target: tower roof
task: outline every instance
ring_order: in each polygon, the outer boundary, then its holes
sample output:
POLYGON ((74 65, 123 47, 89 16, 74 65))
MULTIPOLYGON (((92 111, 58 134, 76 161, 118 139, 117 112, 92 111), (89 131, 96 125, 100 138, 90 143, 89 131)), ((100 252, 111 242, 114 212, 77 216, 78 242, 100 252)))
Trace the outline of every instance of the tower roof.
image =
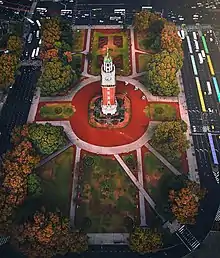
POLYGON ((105 55, 104 59, 104 63, 108 63, 112 62, 112 59, 109 53, 109 48, 107 47, 106 55, 105 55))

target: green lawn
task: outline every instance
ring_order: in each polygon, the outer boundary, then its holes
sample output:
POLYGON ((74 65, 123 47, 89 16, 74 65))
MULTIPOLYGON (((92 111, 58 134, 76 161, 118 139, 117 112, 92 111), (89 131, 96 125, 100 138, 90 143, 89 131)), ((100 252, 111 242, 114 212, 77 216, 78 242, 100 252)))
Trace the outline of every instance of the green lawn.
POLYGON ((122 158, 130 170, 136 170, 137 168, 137 163, 135 155, 132 153, 130 154, 122 155, 122 158))
POLYGON ((73 40, 74 38, 73 45, 73 52, 80 52, 84 50, 84 44, 86 32, 85 30, 76 30, 75 32, 74 30, 73 40))
POLYGON ((144 172, 145 172, 144 176, 145 180, 145 188, 150 195, 154 200, 155 202, 160 201, 161 195, 160 182, 161 178, 165 175, 172 176, 172 172, 153 154, 150 152, 148 152, 144 154, 144 172))
POLYGON ((136 35, 138 46, 139 49, 145 51, 149 50, 148 41, 148 39, 147 39, 145 34, 144 36, 138 33, 136 33, 136 35))
POLYGON ((71 103, 48 103, 44 105, 40 108, 40 115, 42 118, 51 119, 68 119, 73 116, 74 112, 75 112, 75 108, 73 107, 71 103))
POLYGON ((86 165, 85 157, 82 162, 83 169, 82 188, 82 202, 76 212, 76 225, 80 225, 83 218, 88 217, 92 223, 91 227, 87 229, 87 232, 96 233, 94 232, 101 233, 126 232, 126 229, 124 225, 124 218, 128 215, 134 218, 137 212, 135 197, 137 193, 136 189, 118 163, 118 162, 108 157, 94 156, 85 156, 91 161, 90 165, 86 165))
POLYGON ((53 210, 57 207, 61 210, 64 215, 69 216, 69 204, 71 196, 72 175, 73 165, 73 155, 74 149, 71 147, 43 166, 39 168, 37 172, 42 179, 43 194, 41 198, 43 204, 53 210))
POLYGON ((123 66, 122 71, 116 69, 116 73, 125 76, 130 74, 131 70, 129 66, 129 61, 130 57, 129 52, 129 44, 128 40, 127 33, 122 31, 117 33, 107 34, 96 31, 94 31, 92 45, 92 55, 91 60, 92 58, 91 65, 91 74, 97 75, 100 74, 100 67, 98 64, 97 56, 100 55, 105 55, 105 50, 103 53, 103 49, 99 49, 98 43, 99 41, 99 37, 108 37, 108 46, 110 50, 110 53, 113 58, 118 56, 121 55, 123 56, 123 66), (115 36, 122 36, 123 38, 123 47, 121 48, 118 47, 113 44, 113 37, 115 36))
POLYGON ((83 70, 82 65, 82 58, 83 54, 80 53, 72 55, 73 60, 72 61, 72 68, 73 70, 80 69, 78 70, 83 70))
POLYGON ((177 119, 177 112, 175 107, 169 104, 161 103, 149 103, 146 107, 144 111, 145 111, 145 113, 149 118, 149 119, 157 121, 172 121, 177 119))
POLYGON ((61 211, 63 215, 69 217, 69 209, 71 194, 72 174, 74 149, 71 147, 44 165, 37 169, 36 173, 42 178, 41 185, 43 192, 42 196, 36 197, 27 197, 23 205, 19 207, 18 212, 16 216, 16 222, 19 223, 26 220, 34 214, 36 210, 38 210, 44 207, 49 211, 54 212, 57 208, 61 211))
POLYGON ((151 54, 139 54, 138 57, 138 62, 139 66, 138 64, 139 70, 138 68, 139 72, 143 72, 146 71, 146 65, 149 61, 151 58, 151 54))

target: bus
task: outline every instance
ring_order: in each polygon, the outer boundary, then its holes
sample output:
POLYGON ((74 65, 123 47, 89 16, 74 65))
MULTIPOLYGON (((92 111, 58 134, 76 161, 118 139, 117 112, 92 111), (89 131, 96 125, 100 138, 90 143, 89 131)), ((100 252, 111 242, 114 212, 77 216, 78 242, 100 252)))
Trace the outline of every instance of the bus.
POLYGON ((193 71, 195 76, 198 76, 198 73, 196 65, 194 56, 192 55, 190 55, 191 59, 192 67, 193 67, 193 71))
POLYGON ((36 49, 35 55, 36 57, 40 54, 39 53, 40 48, 38 46, 36 49))
POLYGON ((203 50, 201 50, 202 57, 205 59, 206 55, 205 56, 205 51, 203 50))
POLYGON ((201 53, 198 53, 199 63, 202 64, 203 64, 203 58, 201 53))
POLYGON ((208 81, 207 80, 207 85, 208 95, 211 95, 212 94, 211 83, 208 81))
POLYGON ((199 50, 199 45, 197 40, 194 40, 195 48, 197 53, 199 50))
POLYGON ((190 54, 194 53, 193 52, 191 42, 189 36, 186 36, 188 47, 190 54))
POLYGON ((185 33, 183 29, 180 31, 181 37, 181 39, 185 39, 185 33))
POLYGON ((209 52, 206 41, 204 35, 202 35, 202 40, 204 48, 206 54, 209 54, 209 52))
POLYGON ((211 59, 209 55, 207 55, 207 60, 210 72, 213 77, 215 74, 214 69, 212 64, 211 59))
POLYGON ((36 49, 33 49, 31 56, 32 60, 33 58, 34 60, 35 56, 36 49))
POLYGON ((28 43, 30 43, 32 42, 33 35, 31 32, 28 37, 28 41, 27 39, 28 43))
POLYGON ((211 152, 214 165, 219 165, 217 157, 215 148, 212 135, 211 133, 208 133, 208 138, 211 149, 211 152))
POLYGON ((203 96, 201 88, 200 82, 198 77, 195 77, 197 88, 199 96, 199 98, 201 106, 202 112, 207 112, 203 96))
POLYGON ((40 31, 38 29, 36 32, 36 38, 39 39, 40 33, 40 31))
POLYGON ((41 24, 40 24, 39 20, 36 20, 36 22, 39 28, 41 28, 41 24))
POLYGON ((220 102, 220 92, 218 83, 216 77, 212 77, 213 82, 217 96, 218 102, 220 102))
POLYGON ((193 32, 193 39, 197 41, 197 37, 196 32, 193 32))

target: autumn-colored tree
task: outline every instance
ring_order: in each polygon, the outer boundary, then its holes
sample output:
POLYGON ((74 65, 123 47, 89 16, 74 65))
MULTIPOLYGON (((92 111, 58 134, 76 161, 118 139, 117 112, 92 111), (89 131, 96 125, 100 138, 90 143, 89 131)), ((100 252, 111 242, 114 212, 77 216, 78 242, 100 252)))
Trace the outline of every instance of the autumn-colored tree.
POLYGON ((0 88, 6 88, 12 84, 14 83, 15 77, 15 72, 17 68, 18 60, 15 54, 4 54, 0 56, 0 88))
POLYGON ((196 182, 188 181, 186 187, 184 187, 178 190, 171 190, 169 191, 169 195, 170 207, 172 212, 179 222, 183 224, 194 224, 196 221, 196 217, 198 213, 200 203, 201 199, 203 199, 205 194, 205 190, 200 188, 200 184, 199 186, 196 182))
POLYGON ((182 40, 179 36, 177 32, 178 32, 177 27, 172 23, 166 23, 163 28, 161 34, 161 48, 162 50, 166 50, 170 53, 176 52, 180 55, 183 56, 182 44, 182 40))
POLYGON ((55 42, 60 40, 61 33, 60 26, 60 22, 58 18, 56 17, 49 20, 46 20, 46 18, 43 22, 42 29, 42 38, 43 46, 47 49, 53 48, 55 43, 55 42))
POLYGON ((156 251, 161 248, 163 244, 162 242, 162 238, 161 234, 156 231, 149 228, 144 229, 139 227, 138 227, 130 234, 129 239, 129 246, 131 250, 137 252, 141 254, 149 253, 155 251, 156 251))
POLYGON ((24 140, 16 146, 10 151, 7 152, 4 157, 3 165, 3 169, 6 171, 14 172, 24 174, 30 174, 31 172, 36 166, 39 163, 40 159, 39 155, 37 155, 33 147, 31 142, 27 141, 24 140))
POLYGON ((50 60, 54 58, 58 58, 58 49, 56 49, 52 48, 54 49, 50 49, 43 51, 41 51, 40 56, 40 57, 42 60, 46 60, 46 61, 50 60))
POLYGON ((72 53, 70 52, 64 52, 64 56, 68 57, 67 58, 67 62, 70 63, 72 60, 72 53))
POLYGON ((160 152, 170 160, 172 160, 176 158, 182 153, 186 151, 189 146, 189 143, 186 137, 183 125, 184 124, 180 121, 166 121, 168 122, 163 122, 158 125, 155 130, 152 139, 152 145, 160 152))
POLYGON ((161 51, 163 52, 153 55, 151 59, 147 64, 146 69, 145 82, 144 82, 146 86, 154 95, 169 96, 174 96, 178 95, 179 91, 179 88, 176 77, 176 74, 179 69, 179 65, 180 65, 177 59, 176 53, 170 53, 166 51, 161 51))
POLYGON ((34 145, 38 151, 42 154, 50 155, 51 154, 60 148, 64 146, 66 142, 64 130, 62 126, 54 126, 49 123, 45 123, 47 124, 30 124, 29 129, 29 138, 31 142, 33 142, 34 145))
POLYGON ((71 232, 69 226, 69 220, 65 218, 60 216, 60 214, 52 213, 51 212, 47 213, 43 212, 36 212, 33 218, 33 221, 29 221, 25 222, 23 226, 17 226, 14 230, 13 238, 12 239, 12 243, 25 254, 29 257, 33 258, 38 257, 47 258, 52 257, 57 254, 64 254, 68 252, 77 252, 79 253, 87 250, 88 246, 88 242, 86 234, 78 232, 71 232))
POLYGON ((145 10, 140 12, 135 13, 133 25, 135 30, 138 32, 143 33, 141 32, 146 32, 147 30, 151 25, 151 24, 157 20, 161 19, 161 17, 160 16, 145 10))
POLYGON ((11 51, 14 51, 18 57, 19 56, 20 56, 22 49, 22 42, 20 37, 14 36, 12 35, 11 37, 10 35, 7 43, 7 49, 11 51))
POLYGON ((29 139, 28 138, 29 134, 28 130, 29 126, 29 124, 25 124, 21 126, 14 127, 11 134, 11 143, 14 145, 18 145, 21 141, 29 139))

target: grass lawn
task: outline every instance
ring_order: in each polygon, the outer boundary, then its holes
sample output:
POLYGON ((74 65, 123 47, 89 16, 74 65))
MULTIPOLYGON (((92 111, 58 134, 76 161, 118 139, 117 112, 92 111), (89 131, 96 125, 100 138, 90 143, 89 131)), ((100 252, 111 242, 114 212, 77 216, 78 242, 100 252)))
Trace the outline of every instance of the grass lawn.
POLYGON ((136 36, 138 48, 141 50, 145 51, 149 50, 148 41, 147 37, 145 36, 147 35, 143 36, 142 34, 136 32, 136 36))
POLYGON ((103 55, 103 57, 106 53, 106 48, 100 49, 98 44, 99 40, 99 37, 108 37, 108 46, 110 50, 110 54, 113 58, 122 55, 123 57, 123 68, 120 70, 124 70, 122 71, 116 69, 116 73, 125 76, 130 74, 131 70, 129 66, 129 61, 130 57, 129 52, 129 44, 128 40, 127 33, 122 31, 120 32, 109 34, 102 33, 97 31, 94 31, 92 45, 92 53, 91 70, 91 74, 97 75, 100 74, 100 67, 98 63, 97 56, 99 55, 103 55), (115 36, 122 36, 123 38, 123 47, 121 48, 118 47, 113 44, 113 37, 115 36))
POLYGON ((40 108, 40 115, 42 118, 51 119, 68 119, 73 116, 74 112, 75 112, 75 108, 73 107, 71 103, 48 103, 46 104, 40 108))
POLYGON ((149 118, 149 119, 157 121, 172 121, 177 119, 177 111, 175 107, 169 104, 161 103, 149 103, 146 107, 144 111, 145 113, 149 118))
POLYGON ((85 30, 77 30, 74 32, 73 39, 74 37, 73 48, 73 52, 80 52, 84 50, 84 44, 86 32, 85 30))
POLYGON ((138 57, 138 72, 142 72, 146 71, 145 66, 146 68, 146 65, 149 61, 151 58, 151 54, 139 54, 138 57))
POLYGON ((42 196, 36 197, 27 197, 23 205, 19 207, 18 212, 16 216, 16 222, 19 223, 26 220, 35 213, 35 211, 40 209, 41 207, 45 207, 47 211, 55 212, 57 207, 61 211, 63 215, 69 217, 69 206, 71 195, 71 191, 73 159, 74 149, 71 147, 44 165, 37 169, 36 173, 42 178, 41 185, 43 192, 42 196))
POLYGON ((160 181, 161 177, 165 175, 172 176, 172 172, 153 154, 150 152, 148 152, 144 154, 144 161, 143 166, 144 164, 144 170, 145 188, 155 202, 160 201, 161 196, 161 192, 159 188, 157 187, 160 185, 160 181))
POLYGON ((81 71, 83 70, 82 65, 82 58, 83 54, 79 53, 80 54, 76 54, 72 55, 72 60, 73 58, 72 62, 72 66, 73 70, 80 69, 81 71))
POLYGON ((134 170, 138 169, 137 168, 137 161, 135 155, 133 153, 129 153, 131 154, 122 155, 122 158, 128 167, 131 171, 134 170))
POLYGON ((109 157, 93 156, 84 156, 82 163, 83 168, 82 187, 82 200, 80 206, 76 212, 76 224, 79 225, 82 221, 83 218, 88 217, 92 221, 91 227, 87 229, 87 232, 94 233, 101 233, 126 232, 126 229, 124 225, 124 217, 128 216, 128 215, 134 218, 137 211, 135 197, 137 193, 135 187, 120 166, 117 161, 113 160, 109 157), (90 160, 89 164, 84 160, 90 160))

